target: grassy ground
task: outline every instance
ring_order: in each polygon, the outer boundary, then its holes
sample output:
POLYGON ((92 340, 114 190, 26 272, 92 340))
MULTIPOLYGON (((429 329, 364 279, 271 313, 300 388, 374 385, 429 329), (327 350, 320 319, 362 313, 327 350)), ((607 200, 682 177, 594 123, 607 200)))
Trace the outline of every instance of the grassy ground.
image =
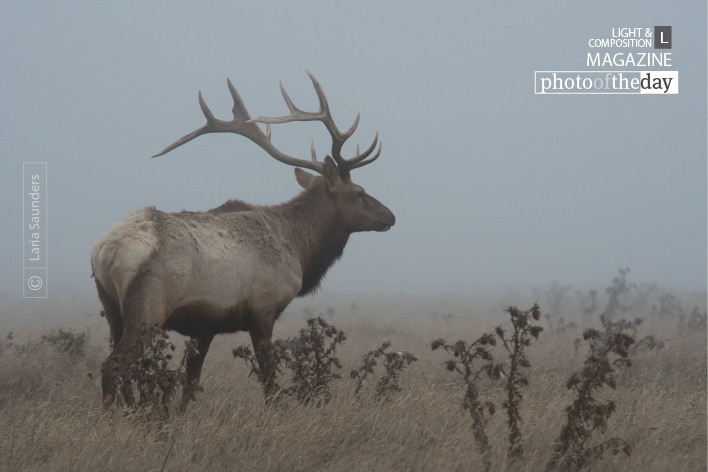
MULTIPOLYGON (((186 471, 209 470, 366 471, 481 470, 482 461, 472 435, 470 415, 461 408, 464 386, 459 376, 444 369, 448 353, 431 350, 430 341, 441 337, 451 342, 461 339, 470 341, 510 320, 501 309, 494 318, 442 312, 407 320, 404 315, 383 317, 352 305, 348 313, 325 318, 346 331, 347 339, 342 348, 342 379, 334 383, 331 402, 319 408, 303 407, 292 399, 270 407, 264 403, 261 388, 242 360, 233 358, 232 347, 249 342, 244 334, 218 337, 207 357, 201 383, 205 389, 182 417, 173 414, 166 421, 148 422, 116 410, 105 416, 101 408, 100 365, 107 352, 107 328, 92 326, 84 355, 70 356, 36 335, 17 334, 0 353, 0 470, 53 471, 87 470, 186 471), (385 402, 373 400, 373 384, 366 385, 359 399, 354 395, 355 383, 347 373, 360 365, 361 356, 386 340, 391 340, 393 350, 413 351, 419 359, 400 375, 401 390, 385 402)), ((651 334, 669 342, 668 350, 636 352, 632 366, 618 375, 616 390, 602 390, 601 399, 613 399, 617 406, 605 433, 591 437, 593 445, 612 437, 622 438, 632 446, 632 456, 607 456, 594 470, 687 471, 706 470, 706 331, 680 329, 676 320, 650 320, 641 326, 638 338, 651 334)), ((530 382, 521 404, 524 461, 511 468, 506 455, 508 444, 505 411, 500 407, 505 394, 501 382, 479 378, 481 400, 494 402, 498 409, 485 426, 491 446, 492 470, 544 470, 565 419, 565 409, 575 397, 565 386, 570 374, 582 369, 586 348, 576 353, 574 340, 581 335, 580 329, 554 334, 547 328, 528 349, 531 366, 526 372, 530 382)), ((306 323, 297 315, 279 321, 277 337, 294 336, 306 323)), ((85 326, 74 326, 75 334, 86 330, 85 326)), ((497 345, 498 361, 504 357, 497 345)))

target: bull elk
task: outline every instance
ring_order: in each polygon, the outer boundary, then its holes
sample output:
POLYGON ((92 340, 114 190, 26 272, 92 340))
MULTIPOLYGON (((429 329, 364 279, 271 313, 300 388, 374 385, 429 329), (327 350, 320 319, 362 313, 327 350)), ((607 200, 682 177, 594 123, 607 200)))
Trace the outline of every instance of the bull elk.
POLYGON ((250 335, 256 356, 266 388, 273 385, 275 373, 269 363, 269 347, 274 323, 293 299, 315 292, 329 268, 342 254, 351 233, 365 231, 388 231, 395 223, 395 216, 389 209, 351 181, 350 172, 376 160, 382 152, 377 133, 370 147, 350 158, 342 157, 342 147, 358 127, 359 115, 348 130, 341 132, 333 120, 324 91, 314 76, 308 72, 319 101, 319 111, 304 111, 295 106, 281 83, 280 88, 289 112, 287 116, 251 118, 241 98, 231 82, 227 81, 234 103, 232 121, 216 119, 199 92, 199 102, 207 124, 181 138, 153 157, 160 156, 204 134, 226 132, 239 134, 249 139, 278 161, 295 167, 295 178, 304 190, 290 201, 275 206, 259 206, 232 199, 209 211, 166 213, 151 207, 132 212, 106 232, 92 247, 91 262, 99 299, 109 326, 113 349, 102 365, 103 406, 107 410, 115 400, 117 379, 125 377, 128 368, 140 355, 135 347, 148 340, 146 327, 157 326, 189 336, 196 345, 196 351, 186 362, 186 377, 179 408, 184 411, 199 381, 203 363, 214 335, 246 330, 250 335), (281 152, 271 142, 271 124, 319 120, 331 135, 331 154, 319 161, 312 142, 311 159, 294 158, 281 152), (301 168, 309 169, 319 175, 304 172, 301 168), (258 124, 265 124, 265 133, 258 124))

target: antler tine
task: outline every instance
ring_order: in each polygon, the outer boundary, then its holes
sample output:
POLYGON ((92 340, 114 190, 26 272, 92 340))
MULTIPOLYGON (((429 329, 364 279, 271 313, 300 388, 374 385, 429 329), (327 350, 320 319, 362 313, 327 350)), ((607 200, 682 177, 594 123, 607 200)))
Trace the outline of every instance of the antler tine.
POLYGON ((312 161, 317 162, 314 138, 311 138, 311 155, 312 161))
POLYGON ((282 81, 279 81, 279 85, 283 98, 286 103, 287 106, 291 113, 301 112, 300 111, 294 104, 288 94, 284 86, 282 81))
MULTIPOLYGON (((249 121, 254 122, 268 124, 279 124, 297 121, 320 121, 326 124, 326 121, 329 116, 329 112, 328 105, 322 91, 321 87, 316 81, 311 75, 320 102, 320 109, 316 112, 309 112, 302 110, 297 107, 289 96, 281 80, 280 83, 281 94, 291 114, 278 117, 272 117, 260 116, 249 121)), ((335 125, 336 134, 340 134, 335 125)))
POLYGON ((333 130, 335 131, 337 135, 341 134, 334 123, 333 119, 332 119, 326 95, 321 85, 314 75, 309 71, 307 71, 308 76, 311 80, 315 89, 316 95, 317 95, 320 107, 319 114, 321 114, 323 119, 328 121, 324 121, 325 125, 332 125, 333 130))
POLYGON ((352 165, 359 164, 352 168, 360 167, 374 161, 378 156, 381 152, 382 145, 379 141, 379 136, 377 131, 374 139, 369 147, 364 152, 360 154, 358 146, 357 147, 357 152, 356 156, 346 161, 352 165), (376 148, 377 144, 379 149, 377 153, 374 157, 367 161, 367 159, 376 148), (365 163, 361 163, 365 161, 365 163))
POLYGON ((345 132, 341 134, 342 138, 344 141, 348 139, 356 130, 358 128, 360 117, 360 113, 357 113, 357 115, 354 122, 350 128, 345 132))
POLYGON ((249 113, 245 105, 237 90, 229 79, 227 77, 227 85, 229 89, 234 104, 232 108, 232 112, 234 117, 234 122, 238 120, 247 123, 251 118, 249 113))
POLYGON ((159 157, 184 144, 196 138, 197 137, 210 132, 209 130, 211 123, 215 122, 216 119, 206 104, 200 90, 198 96, 199 105, 207 121, 207 123, 202 127, 182 137, 153 156, 151 158, 159 157))

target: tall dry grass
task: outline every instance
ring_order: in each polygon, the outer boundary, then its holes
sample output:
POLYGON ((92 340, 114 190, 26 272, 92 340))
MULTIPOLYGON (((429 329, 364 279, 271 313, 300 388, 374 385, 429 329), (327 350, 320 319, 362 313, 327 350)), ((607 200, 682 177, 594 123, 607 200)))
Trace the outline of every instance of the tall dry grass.
MULTIPOLYGON (((264 403, 262 387, 242 360, 234 359, 231 349, 248 341, 246 334, 218 337, 207 357, 201 383, 204 389, 182 417, 173 414, 165 421, 144 421, 137 413, 125 414, 117 409, 106 415, 101 409, 100 365, 107 352, 107 330, 92 330, 83 355, 76 356, 40 339, 43 333, 20 333, 0 352, 0 470, 15 471, 127 470, 146 471, 243 470, 274 471, 481 470, 485 464, 474 441, 471 417, 462 407, 466 388, 461 379, 446 370, 447 354, 429 349, 433 338, 473 340, 509 320, 501 309, 494 318, 442 313, 408 319, 403 316, 388 317, 354 308, 351 313, 335 314, 331 319, 348 337, 338 354, 343 366, 341 378, 331 384, 330 401, 318 407, 304 406, 292 398, 273 404, 264 403), (390 341, 393 350, 414 353, 417 358, 397 379, 400 391, 391 392, 386 401, 376 401, 375 380, 355 394, 358 382, 346 374, 361 365, 363 355, 385 342, 390 341)), ((618 373, 616 390, 606 389, 599 394, 601 400, 613 399, 617 410, 608 421, 608 431, 591 439, 598 443, 609 437, 620 437, 632 446, 632 456, 606 456, 594 470, 621 471, 706 470, 706 331, 680 329, 675 319, 646 320, 637 336, 652 335, 668 342, 668 349, 634 352, 632 366, 618 373)), ((531 366, 523 372, 529 382, 519 406, 523 463, 509 461, 508 418, 500 407, 508 396, 503 381, 480 377, 477 384, 480 401, 492 401, 498 406, 496 414, 486 417, 485 430, 489 440, 491 470, 544 470, 553 454, 553 447, 566 419, 565 409, 575 398, 565 385, 571 374, 582 369, 586 354, 573 343, 582 331, 570 328, 560 335, 547 329, 524 352, 531 366)), ((279 321, 277 335, 294 336, 305 324, 296 314, 279 321)), ((497 360, 505 356, 497 345, 497 360)), ((601 329, 598 318, 592 323, 601 329)))

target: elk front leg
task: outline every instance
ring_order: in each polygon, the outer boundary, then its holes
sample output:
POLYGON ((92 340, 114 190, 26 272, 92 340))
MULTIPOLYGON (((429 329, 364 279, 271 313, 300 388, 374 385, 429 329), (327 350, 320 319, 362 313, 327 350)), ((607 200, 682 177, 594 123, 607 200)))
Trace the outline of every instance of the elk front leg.
POLYGON ((183 414, 188 406, 190 400, 195 399, 194 394, 199 385, 199 381, 204 360, 214 336, 213 334, 205 334, 194 337, 189 341, 195 343, 196 352, 191 352, 187 354, 186 369, 186 381, 184 385, 178 413, 183 414))
POLYGON ((273 345, 271 341, 273 326, 273 322, 267 323, 258 323, 250 329, 250 334, 259 369, 259 379, 263 386, 266 399, 269 400, 273 397, 277 390, 276 373, 276 362, 273 345))

